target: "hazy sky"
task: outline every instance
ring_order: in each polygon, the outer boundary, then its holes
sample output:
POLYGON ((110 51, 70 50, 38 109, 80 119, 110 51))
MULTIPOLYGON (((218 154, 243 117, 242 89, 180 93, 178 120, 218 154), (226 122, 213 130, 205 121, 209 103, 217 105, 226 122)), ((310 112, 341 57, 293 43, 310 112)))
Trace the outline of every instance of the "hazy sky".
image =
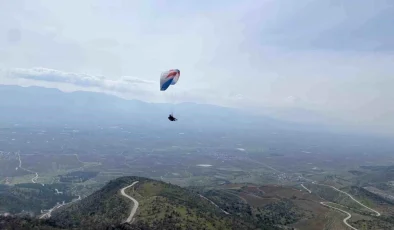
POLYGON ((70 0, 64 1, 42 0, 0 0, 0 83, 33 84, 51 86, 69 90, 78 89, 102 90, 127 97, 153 101, 169 99, 248 107, 259 109, 267 107, 286 108, 301 108, 315 111, 347 121, 369 124, 378 129, 394 130, 394 0, 237 0, 196 1, 178 0, 174 1, 126 0, 70 0), (161 72, 172 68, 180 69, 181 77, 177 85, 171 88, 172 96, 166 97, 159 91, 158 80, 161 72))

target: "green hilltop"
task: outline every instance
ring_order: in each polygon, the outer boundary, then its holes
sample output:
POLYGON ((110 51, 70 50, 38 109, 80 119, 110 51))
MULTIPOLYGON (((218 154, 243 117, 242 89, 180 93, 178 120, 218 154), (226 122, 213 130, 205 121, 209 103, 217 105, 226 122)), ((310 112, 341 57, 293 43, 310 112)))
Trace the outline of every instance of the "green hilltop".
MULTIPOLYGON (((256 226, 237 216, 228 215, 195 192, 179 186, 159 181, 138 177, 123 177, 110 181, 107 185, 79 202, 74 203, 52 214, 51 221, 55 223, 57 227, 64 228, 79 228, 83 229, 96 228, 100 228, 104 229, 110 225, 114 228, 129 229, 169 229, 173 230, 180 229, 256 229, 256 226), (135 221, 131 224, 123 223, 127 218, 131 210, 132 202, 120 194, 120 189, 137 181, 139 182, 124 192, 133 197, 140 203, 135 217, 135 221)), ((267 224, 264 229, 277 229, 267 224)))

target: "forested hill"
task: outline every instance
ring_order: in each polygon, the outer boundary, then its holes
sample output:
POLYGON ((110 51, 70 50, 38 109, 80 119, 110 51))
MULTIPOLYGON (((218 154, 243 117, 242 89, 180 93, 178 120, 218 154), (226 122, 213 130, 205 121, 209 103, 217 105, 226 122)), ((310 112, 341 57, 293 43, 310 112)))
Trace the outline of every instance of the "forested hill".
POLYGON ((249 229, 278 229, 270 224, 263 223, 249 222, 243 217, 226 214, 221 210, 195 192, 175 185, 140 177, 122 177, 115 180, 110 181, 107 185, 82 200, 66 206, 53 213, 51 218, 47 220, 35 220, 27 218, 2 217, 0 224, 0 229, 12 229, 11 225, 16 229, 123 229, 165 229, 169 230, 184 229, 232 229, 236 230, 249 229), (132 224, 124 223, 130 213, 133 202, 120 194, 120 190, 124 187, 131 184, 136 181, 139 181, 131 188, 126 190, 127 194, 133 197, 140 203, 135 217, 135 221, 132 224))

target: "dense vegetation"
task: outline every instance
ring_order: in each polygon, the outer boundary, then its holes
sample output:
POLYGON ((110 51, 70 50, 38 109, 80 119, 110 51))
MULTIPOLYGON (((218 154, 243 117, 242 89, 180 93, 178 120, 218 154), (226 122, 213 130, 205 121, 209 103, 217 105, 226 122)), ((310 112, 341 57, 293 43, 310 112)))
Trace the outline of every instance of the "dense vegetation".
POLYGON ((263 219, 257 222, 248 222, 249 219, 231 215, 226 215, 219 209, 208 201, 202 198, 196 193, 187 189, 174 185, 162 182, 139 177, 122 177, 115 180, 111 181, 104 187, 81 201, 62 208, 53 214, 51 221, 57 228, 79 228, 88 229, 93 226, 96 229, 105 229, 109 227, 119 229, 166 229, 170 230, 183 229, 253 229, 260 227, 264 229, 277 229, 271 224, 265 224, 263 219), (127 217, 130 210, 130 201, 119 194, 120 189, 130 184, 135 181, 139 181, 134 187, 126 192, 138 200, 140 204, 136 216, 136 220, 132 225, 126 224, 121 224, 127 217))
POLYGON ((360 229, 393 229, 394 221, 394 217, 392 216, 383 216, 379 217, 375 217, 368 220, 362 220, 352 221, 351 224, 357 228, 360 229))
POLYGON ((144 181, 144 178, 134 177, 123 177, 116 180, 110 181, 107 185, 80 201, 67 206, 54 213, 52 219, 59 227, 68 228, 92 226, 102 227, 120 223, 127 217, 130 207, 130 202, 119 194, 119 190, 123 187, 137 180, 144 181))
POLYGON ((148 223, 149 227, 155 228, 160 225, 162 229, 252 229, 256 226, 246 222, 242 219, 232 216, 228 216, 215 206, 201 197, 197 194, 189 190, 180 187, 165 183, 156 181, 151 181, 144 184, 137 184, 133 196, 137 197, 141 193, 141 209, 140 209, 136 224, 144 224, 148 223))
POLYGON ((259 206, 252 206, 236 198, 236 194, 231 192, 225 192, 218 190, 211 190, 204 193, 204 197, 205 196, 214 202, 225 210, 233 215, 237 216, 242 219, 246 222, 251 223, 263 229, 269 229, 273 226, 279 226, 286 225, 297 222, 302 216, 300 210, 288 199, 284 199, 277 202, 258 207, 259 206))
POLYGON ((70 194, 66 193, 61 193, 59 194, 55 192, 55 188, 60 190, 64 189, 65 185, 59 184, 54 184, 42 186, 41 184, 26 183, 24 184, 20 184, 13 186, 6 186, 4 185, 0 186, 0 212, 19 213, 23 211, 33 214, 39 214, 43 210, 52 208, 56 203, 67 202, 71 201, 75 197, 70 194))
MULTIPOLYGON (((140 177, 122 177, 111 181, 105 186, 82 200, 65 206, 52 213, 52 217, 47 220, 40 220, 25 216, 13 217, 0 217, 0 229, 42 229, 46 230, 69 229, 98 229, 149 230, 218 229, 232 229, 236 230, 251 229, 290 229, 302 219, 308 218, 308 213, 295 203, 300 200, 294 195, 287 194, 287 198, 276 195, 272 198, 257 199, 253 202, 249 202, 253 195, 269 197, 255 187, 242 186, 234 189, 218 189, 195 187, 186 189, 172 184, 140 177), (140 204, 133 223, 123 223, 129 214, 131 206, 131 201, 120 195, 120 189, 136 181, 140 181, 131 188, 127 189, 126 193, 138 200, 140 204), (206 199, 212 200, 217 206, 206 199), (245 198, 245 194, 252 195, 245 198)), ((369 220, 358 220, 351 223, 362 229, 366 227, 372 229, 377 226, 387 228, 394 223, 391 217, 383 216, 373 218, 369 220)), ((354 186, 349 186, 350 192, 360 198, 366 198, 382 202, 378 197, 364 189, 354 186)), ((38 184, 20 184, 12 189, 29 189, 26 191, 43 188, 38 184)), ((2 191, 12 188, 9 186, 1 186, 0 190, 2 191)), ((339 199, 331 192, 325 192, 334 199, 339 199)), ((320 186, 320 190, 325 190, 329 187, 320 186)), ((49 191, 54 190, 49 186, 44 186, 49 191)), ((60 188, 66 185, 56 184, 60 188)))
POLYGON ((60 229, 53 226, 47 221, 42 221, 40 220, 27 217, 23 217, 1 216, 0 214, 0 229, 9 230, 55 230, 60 229))

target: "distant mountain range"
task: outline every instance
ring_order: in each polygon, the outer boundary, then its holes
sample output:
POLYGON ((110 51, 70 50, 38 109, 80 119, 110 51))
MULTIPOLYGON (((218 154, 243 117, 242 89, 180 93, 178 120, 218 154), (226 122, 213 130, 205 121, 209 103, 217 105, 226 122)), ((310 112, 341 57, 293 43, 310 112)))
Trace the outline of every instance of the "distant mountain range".
POLYGON ((175 127, 209 129, 213 128, 226 130, 247 129, 258 129, 273 130, 277 129, 298 130, 317 130, 321 131, 328 128, 321 125, 310 125, 276 119, 268 116, 259 115, 255 115, 235 109, 212 105, 191 103, 182 103, 174 105, 163 103, 149 103, 137 100, 127 100, 114 96, 102 93, 80 91, 68 93, 56 89, 32 86, 33 87, 27 87, 4 85, 0 85, 0 124, 4 125, 9 124, 20 124, 62 126, 65 124, 80 125, 132 125, 149 128, 160 127, 175 127), (172 112, 180 119, 176 122, 171 122, 167 120, 167 115, 172 112))

